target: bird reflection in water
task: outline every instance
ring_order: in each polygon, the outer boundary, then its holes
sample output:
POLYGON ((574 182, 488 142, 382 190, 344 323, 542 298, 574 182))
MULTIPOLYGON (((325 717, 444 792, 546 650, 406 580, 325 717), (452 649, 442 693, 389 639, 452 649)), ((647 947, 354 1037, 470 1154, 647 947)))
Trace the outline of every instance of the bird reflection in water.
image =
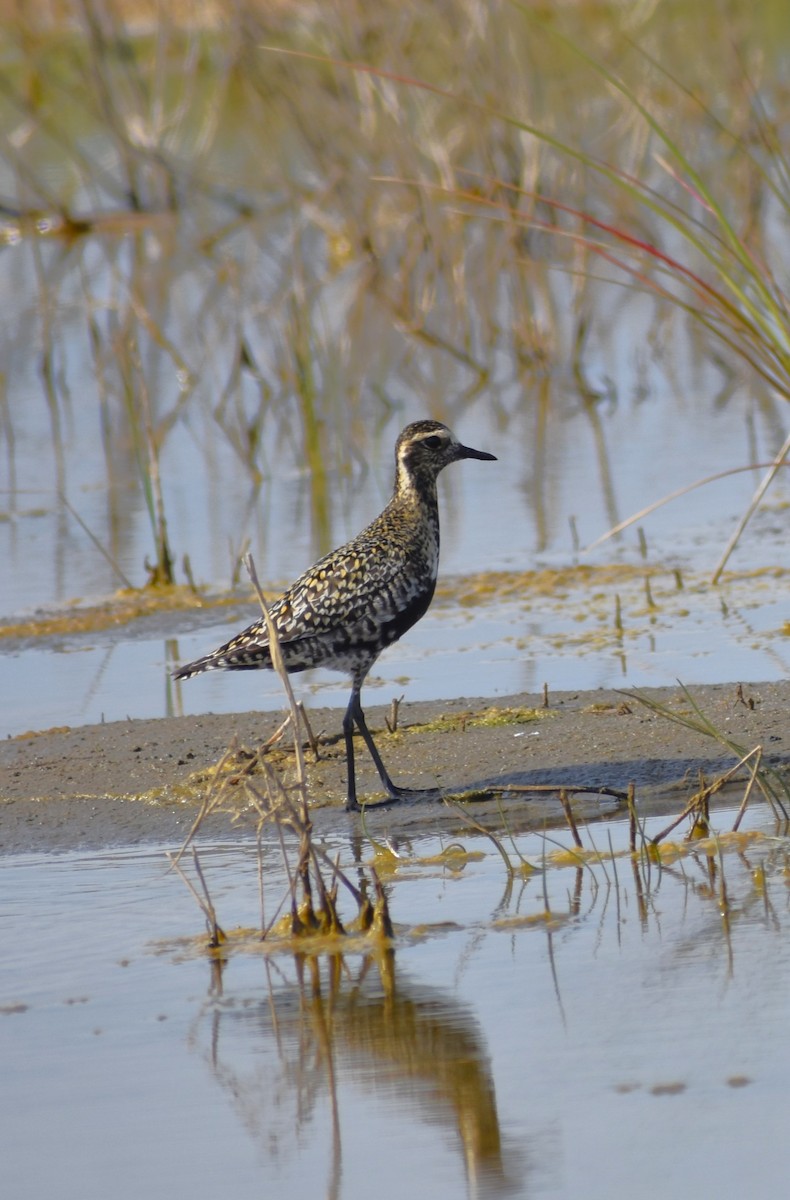
MULTIPOLYGON (((492 1074, 481 1028, 471 1011, 448 992, 396 977, 394 951, 384 950, 365 956, 355 965, 341 955, 264 958, 267 985, 265 997, 233 996, 224 988, 223 966, 215 960, 210 1000, 197 1018, 191 1038, 192 1047, 200 1049, 250 1134, 264 1146, 267 1156, 281 1164, 299 1147, 309 1124, 322 1120, 321 1107, 327 1102, 331 1110, 332 1144, 327 1193, 331 1198, 341 1196, 343 1138, 341 1092, 350 1086, 397 1098, 400 1113, 454 1131, 462 1151, 469 1195, 504 1195, 520 1189, 520 1184, 506 1173, 492 1074)), ((369 1154, 355 1125, 355 1147, 369 1154)), ((515 1168, 517 1155, 507 1154, 511 1170, 515 1168)))

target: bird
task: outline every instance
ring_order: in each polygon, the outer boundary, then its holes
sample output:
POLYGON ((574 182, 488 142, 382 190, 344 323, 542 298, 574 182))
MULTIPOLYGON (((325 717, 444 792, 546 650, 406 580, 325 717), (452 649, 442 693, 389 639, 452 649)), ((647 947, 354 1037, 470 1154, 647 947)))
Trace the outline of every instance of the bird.
MULTIPOLYGON (((389 803, 410 795, 409 789, 398 788, 390 778, 366 724, 360 696, 363 683, 380 654, 403 635, 425 614, 433 598, 438 572, 440 541, 437 477, 447 465, 465 459, 496 461, 495 455, 463 445, 444 423, 425 419, 409 423, 400 433, 395 446, 396 475, 392 497, 382 512, 353 539, 321 558, 270 604, 270 616, 278 635, 285 669, 289 674, 323 666, 350 676, 351 694, 343 720, 347 773, 346 811, 358 811, 353 736, 356 725, 375 766, 389 803)), ((210 670, 272 669, 273 663, 266 621, 259 619, 214 651, 173 671, 174 680, 184 680, 210 670)))

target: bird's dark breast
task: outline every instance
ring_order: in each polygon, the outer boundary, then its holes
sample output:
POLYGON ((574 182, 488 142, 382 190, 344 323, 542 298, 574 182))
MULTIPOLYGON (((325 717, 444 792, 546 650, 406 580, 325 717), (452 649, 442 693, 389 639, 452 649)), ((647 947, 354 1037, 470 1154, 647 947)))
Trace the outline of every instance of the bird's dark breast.
POLYGON ((383 646, 390 645, 406 633, 425 613, 430 605, 434 594, 436 582, 435 578, 429 580, 426 586, 418 592, 390 619, 386 620, 379 625, 379 637, 383 646))

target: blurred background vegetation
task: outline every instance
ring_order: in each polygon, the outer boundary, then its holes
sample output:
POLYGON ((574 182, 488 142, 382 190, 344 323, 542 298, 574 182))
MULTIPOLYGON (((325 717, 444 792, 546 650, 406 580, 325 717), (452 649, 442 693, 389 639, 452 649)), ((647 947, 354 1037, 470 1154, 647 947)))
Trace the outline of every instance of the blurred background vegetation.
POLYGON ((200 580, 228 582, 277 473, 301 479, 296 499, 268 505, 285 542, 298 542, 301 566, 370 516, 357 502, 370 463, 384 462, 388 489, 392 440, 406 419, 427 413, 511 446, 523 467, 518 481, 533 553, 551 550, 568 524, 551 480, 576 473, 574 417, 585 427, 603 527, 626 515, 617 482, 631 472, 625 503, 656 500, 655 446, 625 420, 615 446, 607 445, 607 418, 654 397, 674 397, 665 414, 685 470, 682 479, 780 454, 785 441, 790 355, 785 294, 790 177, 786 145, 790 12, 783 2, 648 0, 644 3, 334 2, 137 3, 132 0, 5 3, 0 48, 0 240, 2 244, 2 495, 9 561, 21 572, 19 521, 35 519, 44 557, 61 562, 44 598, 140 581, 144 556, 154 583, 170 580, 187 553, 200 580), (731 458, 687 444, 728 404, 731 458))

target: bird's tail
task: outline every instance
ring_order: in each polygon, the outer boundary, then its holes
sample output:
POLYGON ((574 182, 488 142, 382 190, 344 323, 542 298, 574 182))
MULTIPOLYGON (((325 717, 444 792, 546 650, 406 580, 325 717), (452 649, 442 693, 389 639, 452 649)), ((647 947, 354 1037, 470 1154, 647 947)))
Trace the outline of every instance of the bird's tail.
POLYGON ((176 670, 172 672, 172 678, 177 681, 184 680, 213 669, 220 669, 223 664, 217 660, 216 654, 210 654, 192 662, 185 664, 176 670))
MULTIPOLYGON (((261 640, 260 636, 252 636, 246 631, 211 653, 180 667, 172 673, 172 678, 178 682, 210 670, 249 670, 271 667, 271 656, 267 644, 261 640)), ((257 628, 252 627, 258 635, 257 628)))

